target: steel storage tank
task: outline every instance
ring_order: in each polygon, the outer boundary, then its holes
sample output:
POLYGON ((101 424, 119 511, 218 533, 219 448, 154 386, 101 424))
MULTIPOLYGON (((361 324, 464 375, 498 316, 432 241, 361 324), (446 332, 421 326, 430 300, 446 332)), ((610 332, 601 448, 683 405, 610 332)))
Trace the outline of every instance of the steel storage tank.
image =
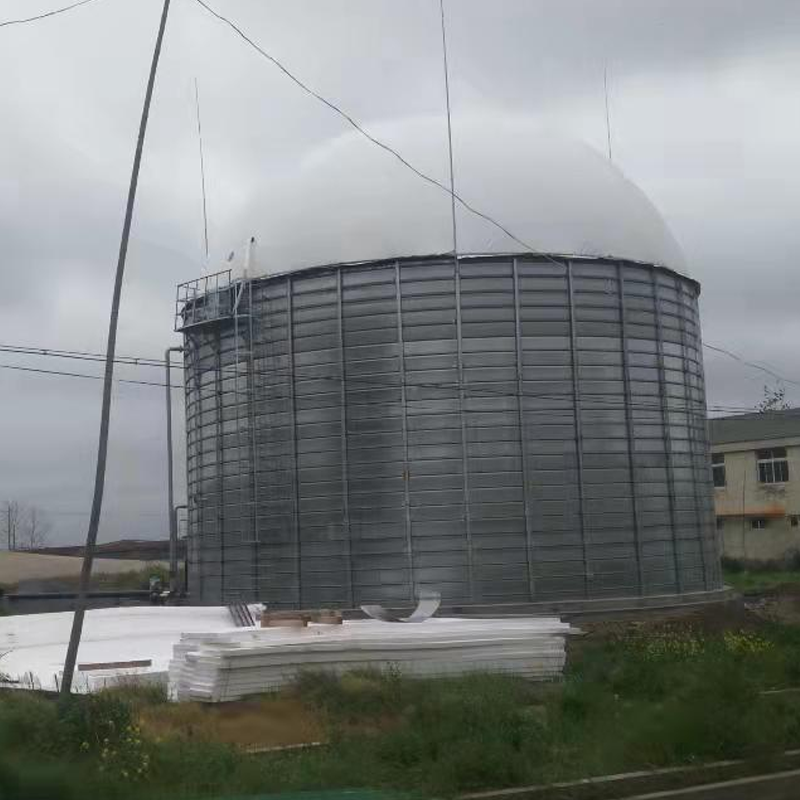
MULTIPOLYGON (((408 177, 350 135, 311 157, 292 184, 302 203, 306 234, 287 235, 258 253, 272 267, 259 273, 212 275, 179 287, 178 327, 184 332, 186 377, 190 590, 203 603, 258 600, 275 607, 355 606, 364 602, 407 604, 423 587, 441 591, 446 605, 518 604, 670 596, 677 602, 717 591, 721 585, 709 474, 697 282, 683 275, 679 251, 653 206, 617 170, 584 146, 533 137, 526 123, 514 119, 505 126, 467 125, 461 148, 462 194, 513 231, 514 240, 462 208, 458 259, 448 252, 449 198, 428 186, 410 202, 408 177)), ((394 127, 407 152, 428 152, 432 121, 415 121, 394 127)), ((297 231, 298 224, 281 221, 275 231, 297 231)))

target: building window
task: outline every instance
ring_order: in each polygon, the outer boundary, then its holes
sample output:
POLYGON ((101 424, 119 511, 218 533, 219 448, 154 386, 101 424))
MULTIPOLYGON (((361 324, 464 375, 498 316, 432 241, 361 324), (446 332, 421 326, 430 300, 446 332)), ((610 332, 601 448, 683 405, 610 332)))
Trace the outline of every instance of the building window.
POLYGON ((716 517, 716 529, 721 531, 724 527, 724 518, 720 516, 716 517))
POLYGON ((757 457, 758 479, 760 483, 783 483, 789 480, 788 462, 785 448, 771 448, 773 449, 757 450, 757 457))
POLYGON ((713 484, 715 488, 726 487, 726 474, 725 469, 724 454, 720 453, 712 453, 712 466, 713 484))
POLYGON ((800 520, 797 515, 794 515, 790 516, 790 523, 791 527, 798 527, 800 524, 800 520))
POLYGON ((767 520, 764 518, 752 518, 750 522, 752 529, 765 529, 767 526, 767 520))

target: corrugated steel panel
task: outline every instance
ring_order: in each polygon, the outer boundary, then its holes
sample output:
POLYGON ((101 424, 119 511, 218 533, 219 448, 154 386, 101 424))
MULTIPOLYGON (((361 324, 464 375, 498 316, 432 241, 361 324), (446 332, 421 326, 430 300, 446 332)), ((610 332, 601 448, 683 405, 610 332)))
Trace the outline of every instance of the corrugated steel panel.
POLYGON ((188 482, 191 590, 204 602, 257 599, 277 608, 405 602, 425 587, 441 591, 446 604, 501 603, 691 592, 721 588, 707 461, 705 406, 696 283, 664 269, 617 261, 520 258, 433 259, 311 270, 244 283, 236 315, 185 331, 188 482))

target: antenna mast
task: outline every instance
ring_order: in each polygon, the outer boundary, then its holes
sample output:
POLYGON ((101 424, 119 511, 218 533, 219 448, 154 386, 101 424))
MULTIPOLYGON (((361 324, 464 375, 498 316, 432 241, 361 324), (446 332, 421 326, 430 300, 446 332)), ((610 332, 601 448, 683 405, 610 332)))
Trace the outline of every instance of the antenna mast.
POLYGON ((609 106, 607 70, 607 64, 604 64, 604 70, 603 74, 604 88, 605 110, 606 125, 607 133, 607 145, 609 161, 612 161, 612 148, 610 123, 609 106))
POLYGON ((449 163, 451 209, 453 252, 457 262, 458 256, 455 189, 454 185, 454 169, 452 135, 450 94, 449 87, 449 75, 447 55, 446 28, 445 23, 444 0, 440 0, 443 57, 447 120, 449 163))
POLYGON ((198 82, 196 77, 194 81, 195 87, 196 113, 198 137, 202 198, 204 233, 204 242, 206 265, 208 262, 209 254, 208 224, 206 186, 204 163, 204 157, 202 133, 198 82))

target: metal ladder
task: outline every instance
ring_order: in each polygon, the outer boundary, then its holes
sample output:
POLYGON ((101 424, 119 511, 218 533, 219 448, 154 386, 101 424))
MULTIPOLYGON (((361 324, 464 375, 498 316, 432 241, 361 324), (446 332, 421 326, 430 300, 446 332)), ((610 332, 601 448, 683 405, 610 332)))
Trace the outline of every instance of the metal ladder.
POLYGON ((229 612, 236 626, 240 628, 249 627, 255 627, 256 623, 247 604, 239 602, 240 603, 232 603, 228 605, 229 612))

